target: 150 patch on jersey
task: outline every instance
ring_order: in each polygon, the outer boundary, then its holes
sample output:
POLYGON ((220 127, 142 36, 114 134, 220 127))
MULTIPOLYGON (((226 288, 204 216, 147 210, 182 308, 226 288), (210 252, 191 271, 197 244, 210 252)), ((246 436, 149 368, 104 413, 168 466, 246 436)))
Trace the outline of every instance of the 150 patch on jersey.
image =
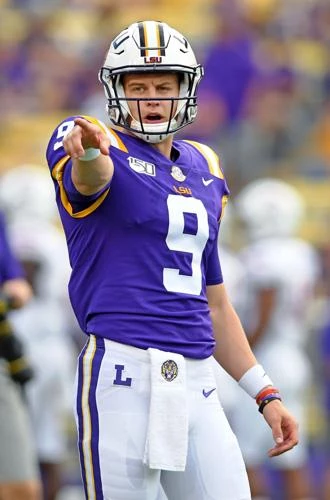
POLYGON ((128 159, 130 167, 135 171, 135 172, 152 176, 156 175, 155 165, 152 163, 145 161, 129 156, 128 159))

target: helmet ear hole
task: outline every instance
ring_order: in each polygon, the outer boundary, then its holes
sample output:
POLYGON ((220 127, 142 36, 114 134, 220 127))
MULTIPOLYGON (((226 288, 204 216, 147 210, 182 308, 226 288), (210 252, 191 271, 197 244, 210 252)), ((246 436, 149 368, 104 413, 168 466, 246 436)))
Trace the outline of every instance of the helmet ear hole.
POLYGON ((197 114, 197 104, 196 91, 203 74, 202 67, 197 64, 194 53, 184 36, 165 23, 153 21, 143 21, 145 22, 134 23, 119 34, 111 44, 103 66, 100 71, 99 78, 103 85, 108 102, 107 108, 110 120, 113 124, 124 128, 128 130, 149 142, 160 142, 193 121, 197 114), (130 112, 123 85, 123 76, 133 73, 155 73, 159 72, 174 73, 178 75, 180 91, 178 96, 169 97, 173 107, 177 102, 177 108, 174 118, 162 124, 144 124, 133 119, 130 112))

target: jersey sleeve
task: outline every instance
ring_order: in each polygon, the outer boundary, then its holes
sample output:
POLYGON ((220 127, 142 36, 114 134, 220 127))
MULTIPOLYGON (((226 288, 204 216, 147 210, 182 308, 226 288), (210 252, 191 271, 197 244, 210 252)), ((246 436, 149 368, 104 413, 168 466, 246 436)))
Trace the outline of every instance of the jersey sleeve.
POLYGON ((209 255, 207 263, 206 274, 206 286, 219 284, 223 283, 223 276, 220 263, 218 252, 218 246, 216 242, 215 242, 209 255))
POLYGON ((65 159, 68 161, 69 157, 66 153, 63 147, 63 140, 66 135, 73 129, 74 125, 74 120, 77 116, 69 117, 59 124, 52 134, 49 142, 47 148, 46 155, 47 163, 52 174, 54 169, 59 163, 65 159))
POLYGON ((75 125, 74 120, 79 117, 80 118, 84 118, 94 124, 98 125, 102 130, 105 133, 111 138, 111 132, 103 122, 93 117, 85 115, 78 115, 74 116, 71 116, 62 121, 56 128, 53 133, 48 144, 47 150, 46 154, 47 162, 51 171, 59 164, 59 162, 65 159, 69 160, 69 157, 66 153, 63 146, 63 140, 68 133, 73 129, 75 125))
POLYGON ((221 190, 219 208, 218 221, 219 223, 221 219, 230 194, 230 191, 227 184, 223 170, 221 161, 219 156, 212 148, 207 145, 195 141, 189 140, 183 140, 182 142, 187 144, 199 153, 203 158, 207 169, 210 174, 221 181, 221 190))
MULTIPOLYGON (((96 208, 103 200, 109 190, 110 183, 98 192, 92 195, 84 195, 78 192, 73 183, 71 174, 72 164, 71 158, 66 153, 63 146, 63 138, 74 128, 74 121, 78 116, 71 116, 60 123, 53 133, 48 144, 46 155, 47 161, 55 186, 58 201, 72 217, 78 217, 85 216, 96 208)), ((115 143, 115 134, 110 131, 103 122, 93 117, 82 115, 78 115, 83 118, 97 125, 108 135, 111 140, 111 144, 115 143)))

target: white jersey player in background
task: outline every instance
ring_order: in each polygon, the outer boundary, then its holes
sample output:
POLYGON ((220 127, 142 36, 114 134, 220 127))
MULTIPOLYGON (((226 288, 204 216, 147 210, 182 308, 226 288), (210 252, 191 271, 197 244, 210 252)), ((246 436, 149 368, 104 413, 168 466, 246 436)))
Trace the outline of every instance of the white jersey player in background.
POLYGON ((280 180, 266 178, 252 182, 243 189, 236 199, 238 213, 245 227, 249 243, 239 252, 246 275, 245 302, 241 317, 252 348, 270 376, 275 378, 281 389, 285 403, 297 418, 301 432, 300 446, 286 454, 269 461, 263 452, 269 442, 268 428, 262 421, 257 426, 255 420, 255 407, 242 391, 239 402, 239 410, 235 414, 234 429, 238 438, 248 470, 253 498, 270 498, 265 479, 261 474, 261 466, 265 464, 280 470, 284 489, 281 500, 313 499, 313 492, 306 465, 308 457, 306 437, 306 398, 312 375, 312 367, 306 351, 306 343, 308 332, 306 325, 306 314, 311 303, 319 271, 318 256, 315 249, 307 242, 296 236, 304 211, 304 205, 300 196, 292 186, 280 180))
POLYGON ((34 292, 33 299, 21 310, 11 312, 10 319, 17 335, 24 341, 27 355, 36 375, 25 391, 30 411, 44 487, 43 500, 54 500, 62 485, 64 472, 61 468, 68 457, 68 430, 73 422, 72 394, 77 350, 73 344, 72 333, 77 327, 68 301, 67 284, 69 273, 69 265, 67 251, 63 232, 56 226, 57 214, 52 203, 54 196, 47 172, 33 165, 23 165, 15 168, 3 175, 0 185, 0 203, 8 217, 8 231, 14 251, 21 262, 34 292))
MULTIPOLYGON (((237 215, 233 202, 228 201, 221 222, 221 228, 218 241, 219 255, 222 265, 222 269, 224 280, 230 300, 238 313, 239 315, 242 308, 245 294, 244 290, 246 278, 246 273, 235 249, 239 242, 234 242, 234 235, 237 235, 237 215)), ((216 379, 218 395, 222 406, 231 425, 241 394, 244 392, 232 377, 215 361, 214 364, 214 371, 216 379)))

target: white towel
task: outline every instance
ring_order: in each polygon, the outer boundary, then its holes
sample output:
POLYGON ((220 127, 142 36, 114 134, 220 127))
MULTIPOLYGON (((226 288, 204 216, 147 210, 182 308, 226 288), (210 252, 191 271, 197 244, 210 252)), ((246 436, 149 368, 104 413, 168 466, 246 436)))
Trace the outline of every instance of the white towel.
POLYGON ((144 463, 153 469, 160 469, 172 471, 185 471, 188 445, 188 412, 186 382, 185 360, 182 355, 151 348, 147 350, 150 356, 151 370, 151 393, 148 429, 145 450, 144 463))

